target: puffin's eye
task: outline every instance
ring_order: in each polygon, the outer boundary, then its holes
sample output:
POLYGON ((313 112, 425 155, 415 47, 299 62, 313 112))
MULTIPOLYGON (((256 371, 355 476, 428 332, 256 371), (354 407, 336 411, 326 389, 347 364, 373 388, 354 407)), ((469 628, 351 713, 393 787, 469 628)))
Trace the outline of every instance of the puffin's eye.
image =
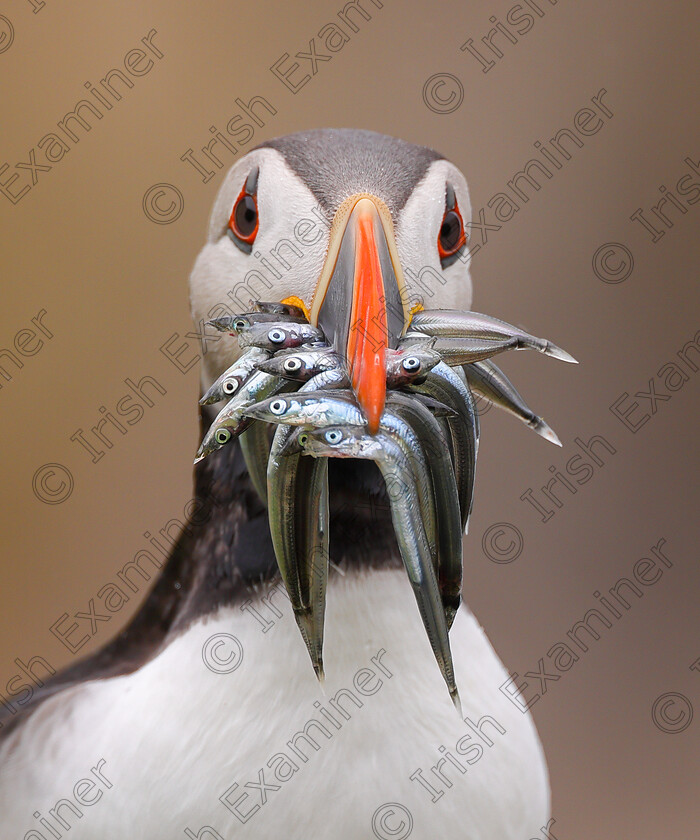
POLYGON ((284 331, 280 329, 271 329, 268 334, 268 338, 272 343, 277 344, 281 344, 285 339, 286 335, 284 331))
POLYGON ((416 357, 408 357, 403 360, 402 365, 404 370, 411 373, 417 371, 420 367, 420 360, 416 357))
POLYGON ((230 440, 231 436, 231 432, 226 428, 222 428, 217 430, 214 437, 216 442, 220 445, 224 445, 230 440))
POLYGON ((342 438, 342 434, 340 430, 336 429, 332 429, 327 431, 324 436, 327 442, 334 445, 340 442, 342 438))
POLYGON ((257 234, 259 223, 257 203, 255 194, 257 175, 247 179, 234 205, 229 219, 228 228, 235 238, 234 242, 248 254, 257 234))
POLYGON ((287 405, 285 401, 281 399, 278 399, 273 401, 270 405, 270 411, 274 414, 278 416, 283 414, 287 407, 287 405))
POLYGON ((249 323, 243 318, 239 318, 234 321, 233 325, 233 329, 237 332, 241 332, 241 331, 245 330, 249 323))
POLYGON ((438 250, 441 261, 447 260, 455 255, 462 248, 466 241, 464 226, 459 208, 455 200, 454 208, 446 210, 440 229, 438 237, 438 250))
POLYGON ((225 379, 222 385, 222 389, 225 394, 230 395, 234 394, 238 388, 238 381, 235 379, 225 379))
POLYGON ((286 372, 294 373, 300 370, 302 366, 301 361, 297 357, 293 357, 288 359, 283 363, 283 367, 286 372))
POLYGON ((252 244, 258 229, 258 216, 257 205, 255 197, 242 192, 239 196, 235 204, 229 221, 229 225, 236 236, 240 239, 248 244, 252 244))

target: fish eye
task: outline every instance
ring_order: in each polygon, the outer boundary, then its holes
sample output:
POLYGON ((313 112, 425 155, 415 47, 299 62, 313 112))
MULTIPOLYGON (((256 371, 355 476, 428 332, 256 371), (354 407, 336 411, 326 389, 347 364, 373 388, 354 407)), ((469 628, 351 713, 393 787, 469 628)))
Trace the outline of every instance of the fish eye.
POLYGON ((286 372, 296 372, 300 370, 302 366, 300 359, 296 357, 287 359, 284 363, 283 367, 286 372))
POLYGON ((222 389, 225 394, 230 395, 234 394, 238 388, 238 381, 235 379, 225 379, 222 385, 222 389))
POLYGON ((417 357, 411 356, 403 359, 402 366, 406 372, 413 372, 417 371, 420 367, 420 361, 417 357))
POLYGON ((216 442, 220 445, 224 445, 230 440, 231 436, 231 432, 226 428, 222 428, 217 430, 214 437, 216 442))
POLYGON ((279 344, 284 341, 286 336, 284 331, 280 329, 271 329, 268 334, 268 338, 271 342, 275 344, 279 344))
POLYGON ((340 442, 342 438, 342 432, 336 429, 332 429, 327 431, 324 436, 327 442, 331 444, 336 444, 340 442))
POLYGON ((246 320, 242 318, 239 318, 234 321, 233 326, 234 330, 238 332, 245 330, 248 324, 246 320))
POLYGON ((304 432, 305 433, 300 434, 298 438, 298 442, 301 446, 305 446, 309 438, 308 433, 304 432))
POLYGON ((270 411, 274 414, 279 416, 286 410, 287 406, 286 402, 281 399, 275 399, 270 405, 270 411))

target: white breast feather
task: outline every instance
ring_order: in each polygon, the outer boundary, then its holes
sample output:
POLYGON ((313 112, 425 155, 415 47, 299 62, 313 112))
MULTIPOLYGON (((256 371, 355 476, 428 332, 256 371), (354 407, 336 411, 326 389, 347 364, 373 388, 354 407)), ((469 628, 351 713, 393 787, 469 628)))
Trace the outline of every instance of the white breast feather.
MULTIPOLYGON (((273 599, 284 615, 278 619, 266 605, 255 602, 260 613, 275 624, 266 633, 251 613, 234 606, 194 625, 133 675, 88 683, 45 702, 5 743, 0 758, 0 810, 5 838, 53 837, 33 814, 46 818, 60 799, 75 803, 74 788, 101 760, 100 773, 110 782, 92 788, 85 798, 99 797, 91 806, 79 805, 80 820, 65 804, 60 812, 72 827, 63 831, 67 840, 167 840, 194 835, 208 825, 226 840, 245 838, 300 840, 361 840, 374 837, 455 838, 462 840, 518 840, 538 836, 549 818, 549 785, 540 743, 529 714, 523 714, 498 688, 509 678, 474 616, 462 606, 450 635, 464 716, 474 723, 489 715, 505 732, 482 720, 489 746, 462 721, 453 707, 426 638, 408 582, 402 570, 336 574, 329 587, 325 657, 325 696, 315 678, 287 600, 279 593, 273 599), (242 645, 243 659, 234 672, 219 675, 206 667, 202 654, 206 641, 219 632, 235 636, 242 645), (287 744, 312 718, 325 724, 329 737, 312 725, 317 751, 301 738, 295 744, 308 758, 304 763, 287 744), (461 762, 475 760, 463 775, 447 761, 441 768, 451 787, 430 770, 442 757, 441 746, 461 762), (238 809, 244 815, 257 804, 259 808, 244 824, 218 799, 237 782, 229 802, 247 792, 238 809), (294 759, 299 768, 287 781, 276 779, 270 765, 282 772, 280 752, 294 759), (426 789, 409 777, 418 770, 443 794, 435 803, 426 789), (266 783, 278 785, 262 805, 260 792, 245 783, 258 783, 261 768, 266 783), (397 803, 411 811, 412 826, 401 809, 378 810, 387 803, 397 803), (335 730, 313 702, 334 715, 341 727, 335 730), (356 706, 340 689, 349 689, 363 706, 356 706), (334 696, 350 717, 345 719, 331 701, 334 696)), ((227 657, 223 647, 212 654, 220 661, 227 657)), ((218 835, 205 831, 198 836, 210 840, 218 835)))

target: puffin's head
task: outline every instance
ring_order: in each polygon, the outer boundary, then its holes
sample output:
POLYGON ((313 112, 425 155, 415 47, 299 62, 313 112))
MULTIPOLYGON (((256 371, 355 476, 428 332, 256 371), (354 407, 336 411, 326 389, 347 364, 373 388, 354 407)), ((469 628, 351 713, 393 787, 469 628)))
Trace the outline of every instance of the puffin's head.
MULTIPOLYGON (((465 226, 472 218, 466 179, 455 166, 430 149, 373 132, 343 129, 320 129, 270 140, 243 156, 229 171, 217 196, 210 219, 207 241, 196 261, 190 280, 191 309, 196 323, 252 309, 253 300, 289 301, 303 308, 313 326, 319 325, 337 352, 346 356, 352 384, 372 426, 377 424, 384 402, 386 382, 386 349, 395 348, 414 311, 424 304, 426 308, 470 309, 471 285, 467 264, 465 226)), ((239 350, 237 338, 223 336, 205 356, 203 375, 206 388, 233 362, 239 350)))

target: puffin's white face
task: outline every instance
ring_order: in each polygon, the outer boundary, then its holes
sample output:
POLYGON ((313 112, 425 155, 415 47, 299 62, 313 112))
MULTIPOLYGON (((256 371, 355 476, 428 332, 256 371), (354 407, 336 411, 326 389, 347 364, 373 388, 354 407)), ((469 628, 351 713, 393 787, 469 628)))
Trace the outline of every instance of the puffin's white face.
MULTIPOLYGON (((196 261, 190 279, 191 310, 196 323, 224 315, 250 311, 253 300, 280 301, 290 298, 300 299, 309 312, 323 274, 327 285, 343 232, 358 196, 335 207, 323 209, 312 191, 275 148, 259 148, 242 157, 229 172, 217 196, 210 219, 207 241, 196 261), (250 234, 254 221, 237 230, 235 209, 254 169, 258 170, 251 207, 257 206, 257 229, 249 245, 237 234, 250 234)), ((464 231, 472 216, 467 183, 458 169, 446 160, 434 160, 394 218, 383 201, 374 197, 370 182, 362 194, 369 196, 379 212, 366 202, 370 215, 375 216, 375 233, 380 240, 385 233, 389 254, 382 257, 395 267, 406 320, 418 303, 425 308, 470 309, 472 292, 464 243, 464 231)), ((210 344, 203 365, 203 384, 207 386, 234 361, 239 349, 236 338, 223 335, 215 345, 210 344)), ((239 218, 243 218, 243 207, 239 207, 239 218)))

